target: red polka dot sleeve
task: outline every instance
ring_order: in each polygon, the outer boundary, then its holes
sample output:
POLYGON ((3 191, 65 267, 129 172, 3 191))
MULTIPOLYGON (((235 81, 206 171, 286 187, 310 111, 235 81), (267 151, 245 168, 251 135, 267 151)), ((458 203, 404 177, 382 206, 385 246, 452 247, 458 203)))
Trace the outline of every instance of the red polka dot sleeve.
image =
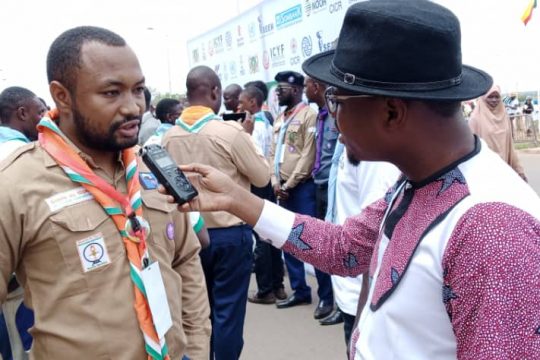
POLYGON ((385 200, 381 199, 364 209, 361 214, 347 218, 342 226, 331 224, 308 216, 296 214, 294 224, 283 250, 327 273, 342 276, 356 276, 364 272, 368 269, 372 253, 378 237, 379 229, 387 204, 385 200))
POLYGON ((458 359, 490 360, 525 359, 540 359, 540 222, 527 213, 507 204, 497 203, 484 203, 471 208, 460 221, 450 239, 443 258, 444 283, 442 288, 444 302, 456 336, 458 359))

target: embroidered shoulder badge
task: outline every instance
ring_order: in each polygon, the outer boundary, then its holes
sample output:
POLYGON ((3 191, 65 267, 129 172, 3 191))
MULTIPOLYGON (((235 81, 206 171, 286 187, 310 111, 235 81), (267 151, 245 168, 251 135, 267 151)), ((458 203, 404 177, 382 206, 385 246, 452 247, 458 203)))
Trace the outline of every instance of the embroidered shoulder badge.
POLYGON ((158 181, 154 174, 150 172, 141 172, 140 171, 139 176, 140 183, 144 189, 148 190, 152 190, 157 189, 158 185, 158 181))

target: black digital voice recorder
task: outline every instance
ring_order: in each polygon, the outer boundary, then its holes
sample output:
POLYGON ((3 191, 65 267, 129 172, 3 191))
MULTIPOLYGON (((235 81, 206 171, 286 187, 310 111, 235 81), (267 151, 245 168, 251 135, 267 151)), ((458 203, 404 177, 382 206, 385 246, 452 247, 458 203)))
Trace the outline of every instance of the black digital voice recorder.
POLYGON ((166 150, 161 145, 153 144, 144 147, 139 151, 143 161, 158 180, 174 198, 177 203, 181 205, 189 201, 199 194, 197 191, 188 180, 182 171, 178 167, 166 150))

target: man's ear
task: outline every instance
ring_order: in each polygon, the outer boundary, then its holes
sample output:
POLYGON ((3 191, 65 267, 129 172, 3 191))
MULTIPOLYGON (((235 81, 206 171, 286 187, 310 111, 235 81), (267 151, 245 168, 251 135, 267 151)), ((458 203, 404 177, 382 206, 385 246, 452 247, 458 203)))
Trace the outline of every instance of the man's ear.
POLYGON ((211 93, 211 97, 213 101, 214 101, 221 97, 221 92, 218 86, 214 86, 211 93))
POLYGON ((397 130, 401 129, 404 125, 406 121, 406 117, 408 110, 407 102, 405 100, 396 98, 386 98, 384 104, 386 108, 386 117, 385 126, 390 130, 397 130))
POLYGON ((25 121, 28 114, 28 113, 25 107, 23 106, 19 106, 16 111, 17 117, 19 120, 24 121, 25 121))
POLYGON ((73 105, 73 100, 71 92, 67 89, 64 85, 57 81, 52 81, 49 86, 50 93, 53 99, 60 114, 68 112, 71 113, 73 105))

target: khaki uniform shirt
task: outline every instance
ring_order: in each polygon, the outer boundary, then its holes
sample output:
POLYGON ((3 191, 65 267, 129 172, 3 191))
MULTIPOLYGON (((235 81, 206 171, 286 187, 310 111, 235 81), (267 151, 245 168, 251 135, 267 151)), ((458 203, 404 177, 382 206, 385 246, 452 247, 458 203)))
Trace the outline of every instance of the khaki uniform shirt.
MULTIPOLYGON (((38 360, 63 359, 147 360, 143 338, 134 309, 134 293, 126 251, 116 226, 97 201, 88 198, 80 185, 71 181, 57 164, 38 143, 31 143, 17 150, 0 165, 0 244, 0 303, 5 300, 7 281, 14 270, 25 292, 25 304, 34 310, 35 324, 31 331, 34 338, 30 358, 38 360), (85 272, 78 242, 97 235, 102 237, 109 261, 105 265, 85 272)), ((200 249, 198 241, 190 226, 188 216, 180 213, 155 190, 142 189, 143 215, 151 225, 151 232, 147 240, 151 261, 159 261, 174 325, 165 336, 172 359, 180 359, 185 353, 192 359, 208 359, 210 334, 209 309, 204 277, 198 254, 200 249)), ((113 179, 84 154, 80 153, 94 171, 121 192, 126 193, 125 171, 120 163, 113 179)))
MULTIPOLYGON (((251 184, 258 187, 266 186, 270 180, 268 164, 261 152, 257 150, 254 143, 249 134, 245 132, 240 124, 230 121, 223 121, 211 120, 197 133, 191 133, 176 125, 166 133, 163 140, 163 145, 178 164, 199 163, 212 166, 231 177, 233 181, 249 191, 251 184)), ((226 212, 221 211, 217 212, 202 212, 203 217, 208 228, 223 228, 243 224, 242 220, 226 212)))
MULTIPOLYGON (((285 181, 285 185, 288 189, 293 188, 301 182, 310 179, 315 160, 316 150, 316 144, 315 140, 317 112, 310 107, 306 106, 296 114, 290 122, 285 135, 280 170, 279 179, 285 181)), ((290 114, 284 112, 279 115, 274 123, 273 130, 273 140, 270 154, 272 181, 272 185, 276 185, 279 181, 275 173, 274 163, 275 159, 277 144, 281 127, 290 114)))

